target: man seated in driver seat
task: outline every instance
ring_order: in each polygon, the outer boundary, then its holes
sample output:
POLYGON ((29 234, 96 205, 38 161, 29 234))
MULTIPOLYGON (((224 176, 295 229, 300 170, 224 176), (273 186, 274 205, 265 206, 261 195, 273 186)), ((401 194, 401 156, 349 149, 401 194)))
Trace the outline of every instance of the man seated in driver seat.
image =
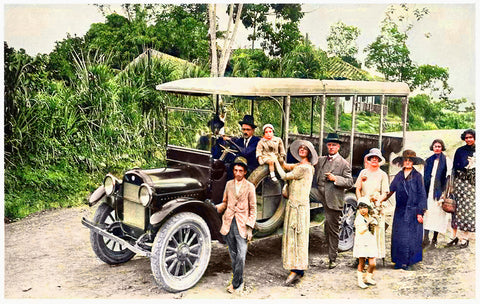
MULTIPOLYGON (((242 156, 246 159, 249 173, 253 172, 259 165, 256 156, 256 149, 260 138, 254 135, 255 128, 257 127, 254 123, 254 118, 250 115, 245 115, 239 123, 241 127, 243 137, 235 137, 229 138, 225 136, 217 140, 217 147, 219 143, 224 146, 226 145, 226 140, 230 139, 232 142, 238 146, 238 148, 233 145, 232 144, 231 148, 236 150, 240 147, 240 151, 235 156, 242 156)), ((219 150, 212 151, 213 158, 218 159, 222 153, 221 146, 219 150)), ((231 154, 229 154, 225 160, 226 163, 231 162, 236 157, 231 154)), ((229 180, 233 178, 233 177, 230 173, 228 177, 229 180)))

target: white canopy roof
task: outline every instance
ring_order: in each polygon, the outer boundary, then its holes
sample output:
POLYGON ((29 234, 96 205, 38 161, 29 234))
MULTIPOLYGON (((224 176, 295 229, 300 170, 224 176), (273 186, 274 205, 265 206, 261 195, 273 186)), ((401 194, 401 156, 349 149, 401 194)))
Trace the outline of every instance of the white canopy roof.
POLYGON ((206 78, 189 78, 173 81, 155 86, 157 90, 192 95, 210 95, 214 94, 234 96, 254 97, 283 96, 305 96, 328 95, 332 96, 339 95, 364 95, 373 96, 377 95, 398 96, 407 96, 410 92, 407 83, 395 82, 363 81, 303 79, 293 78, 252 78, 230 77, 210 77, 206 78))

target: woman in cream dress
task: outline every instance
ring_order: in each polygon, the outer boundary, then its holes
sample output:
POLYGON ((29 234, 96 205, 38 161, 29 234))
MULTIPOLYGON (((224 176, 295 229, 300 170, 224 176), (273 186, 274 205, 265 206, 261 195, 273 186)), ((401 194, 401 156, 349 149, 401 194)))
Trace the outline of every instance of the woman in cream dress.
POLYGON ((388 175, 379 167, 385 163, 385 161, 379 149, 373 147, 365 157, 366 168, 360 172, 355 184, 357 200, 363 197, 365 197, 374 204, 374 210, 377 214, 378 224, 375 228, 375 236, 377 243, 378 255, 375 257, 384 259, 386 255, 385 244, 385 217, 384 210, 386 206, 386 202, 382 202, 389 190, 389 184, 388 175))

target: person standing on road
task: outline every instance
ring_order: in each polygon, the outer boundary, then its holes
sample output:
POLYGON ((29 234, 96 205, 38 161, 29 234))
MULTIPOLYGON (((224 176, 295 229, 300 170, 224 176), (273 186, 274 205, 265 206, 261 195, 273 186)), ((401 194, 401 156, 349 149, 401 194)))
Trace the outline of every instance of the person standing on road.
POLYGON ((220 232, 224 237, 227 244, 232 263, 233 276, 231 284, 227 288, 228 293, 241 292, 244 288, 243 273, 247 250, 247 241, 252 240, 252 234, 256 219, 256 201, 255 186, 250 182, 245 179, 247 168, 246 160, 242 157, 238 157, 234 161, 233 168, 234 179, 227 182, 222 203, 216 205, 217 213, 224 213, 222 219, 222 224, 220 232))
POLYGON ((417 157, 415 152, 411 150, 404 150, 401 156, 395 158, 392 162, 398 165, 403 165, 402 169, 395 177, 390 186, 390 191, 384 200, 385 202, 394 192, 396 195, 396 204, 394 214, 391 241, 391 257, 396 269, 410 270, 412 265, 422 260, 423 215, 427 207, 427 199, 422 175, 412 166, 424 163, 423 159, 417 157))
POLYGON ((430 149, 434 154, 426 159, 424 171, 424 183, 427 196, 427 202, 428 208, 424 215, 424 238, 422 244, 424 248, 430 245, 429 234, 430 231, 434 231, 430 247, 435 248, 438 242, 437 238, 439 233, 445 234, 446 232, 450 215, 442 209, 441 198, 442 194, 446 189, 447 181, 450 177, 452 165, 452 161, 443 152, 445 149, 445 145, 442 139, 435 139, 431 144, 430 149))
POLYGON ((454 189, 453 193, 457 203, 456 210, 452 217, 452 226, 455 238, 446 245, 449 247, 458 243, 460 238, 459 248, 468 248, 470 235, 475 232, 475 196, 476 192, 475 187, 475 131, 471 129, 462 132, 461 139, 467 144, 457 149, 454 158, 453 166, 454 182, 454 189))
POLYGON ((373 213, 374 205, 365 195, 358 200, 358 211, 356 215, 354 224, 355 228, 355 237, 353 251, 353 256, 359 258, 359 263, 357 267, 357 283, 359 287, 363 289, 369 286, 365 284, 376 285, 376 283, 373 279, 373 274, 376 264, 375 258, 378 254, 377 245, 377 241, 375 237, 375 227, 378 226, 378 221, 369 213, 373 213), (367 258, 368 260, 368 267, 364 278, 363 272, 367 258))
POLYGON ((345 189, 352 187, 353 183, 350 164, 338 153, 341 141, 336 133, 329 133, 324 140, 328 151, 328 155, 319 157, 319 161, 315 167, 316 173, 316 182, 317 188, 311 187, 310 198, 313 201, 322 203, 325 211, 325 221, 324 228, 326 240, 328 246, 329 270, 336 267, 336 259, 338 251, 338 247, 340 226, 340 220, 344 203, 345 189))
POLYGON ((291 145, 290 150, 293 157, 300 162, 296 164, 291 164, 283 163, 283 167, 276 158, 275 165, 280 176, 284 180, 291 180, 288 189, 289 196, 286 205, 282 243, 282 253, 283 267, 291 272, 284 283, 288 285, 301 278, 308 267, 308 253, 310 218, 310 208, 309 195, 314 173, 314 166, 318 160, 318 156, 313 146, 309 141, 303 140, 296 140, 291 145), (283 169, 284 168, 291 172, 285 173, 283 169))
POLYGON ((388 176, 384 171, 380 169, 380 166, 384 164, 385 160, 378 148, 372 148, 364 158, 364 163, 366 164, 366 168, 360 172, 355 184, 357 200, 364 198, 373 203, 373 207, 378 214, 378 225, 375 226, 375 236, 377 244, 377 255, 375 257, 384 259, 386 255, 385 242, 385 227, 386 223, 384 210, 387 204, 383 201, 389 189, 389 183, 388 176))

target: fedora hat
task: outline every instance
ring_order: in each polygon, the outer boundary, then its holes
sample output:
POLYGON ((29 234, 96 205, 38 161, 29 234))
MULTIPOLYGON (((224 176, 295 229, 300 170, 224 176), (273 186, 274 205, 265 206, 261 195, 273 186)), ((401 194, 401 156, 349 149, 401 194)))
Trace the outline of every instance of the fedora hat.
POLYGON ((295 140, 291 145, 290 147, 290 151, 293 157, 299 161, 303 160, 302 159, 299 155, 298 151, 301 145, 302 146, 306 146, 309 150, 309 152, 311 156, 310 161, 312 165, 316 165, 318 161, 318 155, 312 143, 306 140, 295 140))
POLYGON ((339 137, 337 133, 328 133, 327 137, 323 140, 325 144, 326 143, 333 142, 341 144, 340 143, 342 142, 339 137))
POLYGON ((412 150, 407 149, 402 152, 402 156, 399 156, 394 159, 393 159, 392 163, 397 165, 399 166, 403 166, 403 163, 406 158, 411 159, 414 165, 424 164, 424 160, 421 158, 416 156, 416 153, 412 150))
POLYGON ((380 149, 376 148, 372 148, 367 155, 365 155, 364 159, 367 160, 371 157, 374 156, 378 157, 380 161, 379 164, 380 166, 384 164, 385 162, 385 160, 381 153, 380 149))
POLYGON ((254 128, 258 127, 254 124, 254 120, 253 116, 249 115, 245 115, 241 121, 239 121, 240 126, 241 125, 245 124, 249 125, 253 128, 254 128))

